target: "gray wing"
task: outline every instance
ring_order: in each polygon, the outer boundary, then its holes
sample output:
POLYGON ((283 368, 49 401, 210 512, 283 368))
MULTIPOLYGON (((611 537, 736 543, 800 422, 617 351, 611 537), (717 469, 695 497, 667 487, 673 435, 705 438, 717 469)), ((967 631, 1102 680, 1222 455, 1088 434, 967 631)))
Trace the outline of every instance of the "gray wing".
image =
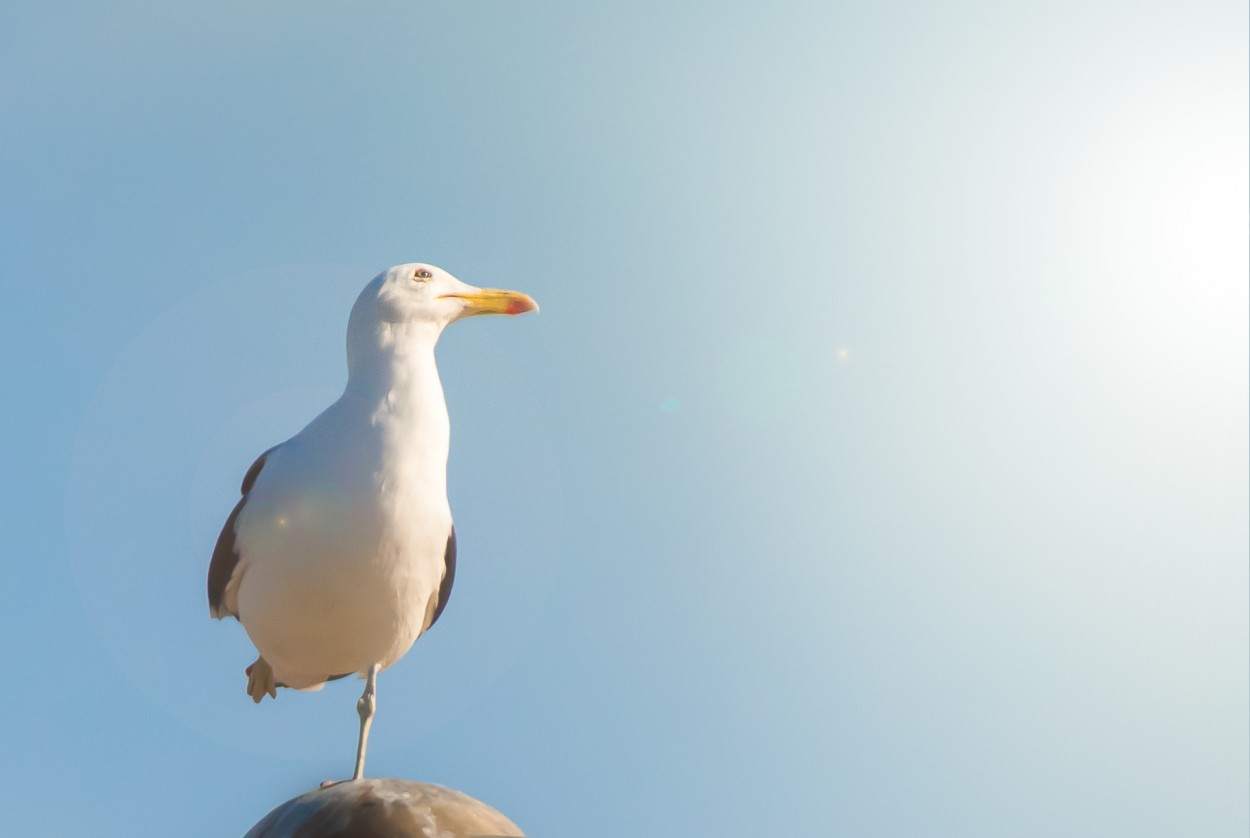
POLYGON ((454 525, 449 535, 444 555, 445 568, 438 592, 438 598, 433 617, 430 622, 430 627, 432 627, 444 610, 449 600, 454 581, 456 561, 456 539, 454 525))
POLYGON ((263 469, 266 459, 278 446, 273 446, 258 457, 245 474, 241 487, 241 498, 228 517, 217 540, 210 563, 207 581, 207 590, 211 616, 219 619, 229 616, 239 617, 234 613, 228 613, 225 609, 225 593, 239 560, 235 539, 235 529, 238 518, 247 501, 248 494, 263 469))

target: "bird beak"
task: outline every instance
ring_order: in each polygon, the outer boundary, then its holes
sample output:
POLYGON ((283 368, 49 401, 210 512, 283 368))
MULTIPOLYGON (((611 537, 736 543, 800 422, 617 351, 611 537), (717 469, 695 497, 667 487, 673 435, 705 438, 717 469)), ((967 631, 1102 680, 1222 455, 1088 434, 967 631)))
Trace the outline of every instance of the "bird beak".
POLYGON ((538 304, 528 295, 516 291, 493 289, 476 289, 469 292, 445 294, 440 298, 454 298, 464 300, 467 304, 464 316, 488 314, 498 314, 515 315, 538 310, 538 304))

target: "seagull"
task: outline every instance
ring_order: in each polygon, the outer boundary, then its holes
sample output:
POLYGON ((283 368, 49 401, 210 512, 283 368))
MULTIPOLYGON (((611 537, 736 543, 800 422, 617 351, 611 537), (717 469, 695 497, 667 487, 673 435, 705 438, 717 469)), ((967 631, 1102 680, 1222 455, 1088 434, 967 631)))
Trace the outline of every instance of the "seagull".
POLYGON ((445 485, 450 425, 433 350, 444 328, 460 319, 485 314, 515 315, 538 310, 534 300, 521 292, 473 287, 429 263, 408 263, 389 268, 367 284, 352 307, 347 330, 348 379, 343 395, 292 438, 262 453, 243 476, 240 498, 224 524, 212 555, 207 580, 210 615, 215 618, 236 617, 259 653, 246 670, 248 695, 257 703, 280 687, 314 691, 330 681, 357 673, 366 683, 357 705, 359 732, 353 780, 362 780, 369 729, 375 712, 378 674, 400 659, 445 610, 454 580, 457 541, 445 485))

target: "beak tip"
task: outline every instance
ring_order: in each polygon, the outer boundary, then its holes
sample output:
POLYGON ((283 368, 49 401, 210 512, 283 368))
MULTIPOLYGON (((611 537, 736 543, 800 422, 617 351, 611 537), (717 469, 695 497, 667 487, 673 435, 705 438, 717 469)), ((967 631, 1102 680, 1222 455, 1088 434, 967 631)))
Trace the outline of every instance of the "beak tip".
POLYGON ((513 316, 532 311, 538 311, 539 306, 531 297, 521 292, 495 289, 478 289, 467 292, 446 294, 441 297, 456 298, 464 300, 465 312, 462 316, 481 314, 488 314, 513 316))

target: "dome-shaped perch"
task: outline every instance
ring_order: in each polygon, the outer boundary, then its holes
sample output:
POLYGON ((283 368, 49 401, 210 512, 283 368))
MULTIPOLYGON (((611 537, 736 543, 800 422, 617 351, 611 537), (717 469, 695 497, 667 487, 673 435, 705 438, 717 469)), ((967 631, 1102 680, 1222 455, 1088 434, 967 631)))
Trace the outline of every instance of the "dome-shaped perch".
POLYGON ((244 838, 504 838, 523 837, 521 830, 495 809, 460 792, 435 785, 400 779, 369 779, 345 782, 306 793, 278 806, 250 830, 244 838))

